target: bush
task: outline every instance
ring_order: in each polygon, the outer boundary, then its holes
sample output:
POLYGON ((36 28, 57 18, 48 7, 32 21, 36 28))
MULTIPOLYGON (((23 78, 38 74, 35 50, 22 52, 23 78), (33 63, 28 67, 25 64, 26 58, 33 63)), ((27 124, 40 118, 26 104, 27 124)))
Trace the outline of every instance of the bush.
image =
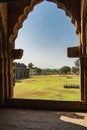
POLYGON ((79 85, 67 84, 63 86, 65 87, 63 88, 77 88, 75 89, 79 88, 79 85))

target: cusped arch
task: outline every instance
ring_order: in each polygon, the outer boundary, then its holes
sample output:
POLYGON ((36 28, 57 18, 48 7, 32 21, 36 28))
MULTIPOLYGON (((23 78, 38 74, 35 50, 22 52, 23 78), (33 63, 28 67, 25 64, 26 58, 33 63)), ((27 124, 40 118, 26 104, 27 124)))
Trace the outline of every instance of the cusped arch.
MULTIPOLYGON (((24 21, 27 17, 30 12, 34 9, 34 6, 44 1, 44 0, 31 0, 31 2, 29 5, 28 3, 26 7, 25 5, 22 15, 21 13, 20 16, 19 16, 16 24, 14 25, 13 32, 10 36, 9 39, 9 43, 11 44, 15 43, 15 40, 18 34, 18 30, 21 28, 24 21)), ((76 15, 74 18, 73 11, 71 8, 71 6, 72 2, 70 5, 69 1, 67 4, 66 0, 63 2, 60 1, 62 0, 46 0, 46 1, 50 2, 54 2, 57 6, 57 7, 62 9, 66 12, 64 13, 71 18, 71 22, 75 25, 76 29, 76 31, 77 35, 80 31, 80 23, 79 16, 77 19, 76 15)))

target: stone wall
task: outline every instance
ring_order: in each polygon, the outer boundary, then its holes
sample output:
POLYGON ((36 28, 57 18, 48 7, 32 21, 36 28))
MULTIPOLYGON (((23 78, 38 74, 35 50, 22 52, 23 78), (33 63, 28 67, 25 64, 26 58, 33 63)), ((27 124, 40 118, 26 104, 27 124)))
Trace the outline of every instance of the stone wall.
POLYGON ((29 76, 29 69, 25 68, 22 68, 18 67, 20 68, 15 68, 15 79, 19 79, 28 78, 29 76))
POLYGON ((15 61, 14 66, 14 77, 15 79, 19 79, 28 78, 29 76, 29 70, 25 64, 21 63, 16 63, 15 61))

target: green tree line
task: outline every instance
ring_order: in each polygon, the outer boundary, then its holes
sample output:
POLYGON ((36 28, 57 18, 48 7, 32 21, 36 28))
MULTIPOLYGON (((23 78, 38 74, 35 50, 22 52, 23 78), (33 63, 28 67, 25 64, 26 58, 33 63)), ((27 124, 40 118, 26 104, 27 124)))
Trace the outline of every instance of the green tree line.
POLYGON ((75 64, 72 68, 68 66, 62 66, 62 67, 58 69, 44 68, 44 69, 37 67, 35 67, 33 63, 30 62, 27 67, 24 63, 19 63, 15 62, 14 65, 15 66, 17 66, 22 67, 22 66, 26 68, 29 68, 29 74, 30 76, 35 75, 53 75, 60 74, 60 75, 64 74, 62 75, 67 74, 79 74, 79 59, 77 59, 74 64, 75 64))
POLYGON ((36 67, 35 68, 33 63, 29 63, 28 66, 29 70, 32 72, 34 73, 32 74, 39 75, 47 75, 60 74, 79 74, 79 59, 77 59, 74 64, 75 64, 72 68, 68 66, 62 66, 61 68, 57 69, 46 68, 44 69, 36 67))

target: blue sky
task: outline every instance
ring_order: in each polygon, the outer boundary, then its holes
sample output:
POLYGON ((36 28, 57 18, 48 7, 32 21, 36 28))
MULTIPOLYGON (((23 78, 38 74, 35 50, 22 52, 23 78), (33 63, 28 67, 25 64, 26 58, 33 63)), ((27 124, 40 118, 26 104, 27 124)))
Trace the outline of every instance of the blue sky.
POLYGON ((18 37, 15 42, 15 46, 18 50, 20 48, 24 50, 24 52, 23 56, 21 60, 16 60, 16 62, 26 63, 24 64, 28 65, 31 61, 36 67, 45 68, 61 68, 61 67, 66 65, 71 67, 74 66, 74 61, 76 61, 76 59, 74 58, 68 58, 67 55, 67 47, 71 47, 79 45, 78 44, 78 40, 77 36, 75 32, 75 28, 73 24, 71 24, 70 18, 66 16, 64 11, 60 9, 57 8, 56 4, 49 2, 44 1, 44 2, 41 3, 35 6, 33 11, 29 13, 28 17, 25 21, 24 20, 23 27, 19 30, 18 37))

